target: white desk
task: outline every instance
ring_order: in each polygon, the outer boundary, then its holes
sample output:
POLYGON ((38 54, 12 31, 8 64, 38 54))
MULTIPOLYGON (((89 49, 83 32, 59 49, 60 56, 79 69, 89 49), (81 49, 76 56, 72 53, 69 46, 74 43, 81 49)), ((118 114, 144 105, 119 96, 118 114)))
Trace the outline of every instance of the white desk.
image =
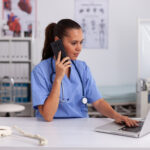
POLYGON ((36 120, 36 118, 19 118, 8 117, 6 118, 0 117, 0 125, 4 125, 11 126, 16 125, 21 128, 27 132, 34 134, 40 134, 44 137, 48 139, 48 145, 44 146, 39 146, 37 140, 31 139, 17 135, 15 131, 12 136, 11 136, 0 138, 0 150, 43 150, 59 150, 79 150, 84 149, 89 150, 93 149, 104 150, 148 150, 150 149, 150 134, 143 137, 139 139, 114 135, 107 134, 94 132, 94 128, 100 125, 102 125, 112 120, 108 119, 95 118, 73 119, 56 119, 51 122, 47 122, 36 120))

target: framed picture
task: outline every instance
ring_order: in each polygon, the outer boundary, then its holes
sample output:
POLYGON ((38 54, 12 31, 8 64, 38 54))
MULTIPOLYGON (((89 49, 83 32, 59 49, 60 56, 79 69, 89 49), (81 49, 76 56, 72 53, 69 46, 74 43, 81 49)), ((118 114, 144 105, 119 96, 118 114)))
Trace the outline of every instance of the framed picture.
POLYGON ((2 17, 2 21, 1 36, 4 37, 32 37, 35 35, 36 23, 36 16, 37 0, 3 0, 2 17))

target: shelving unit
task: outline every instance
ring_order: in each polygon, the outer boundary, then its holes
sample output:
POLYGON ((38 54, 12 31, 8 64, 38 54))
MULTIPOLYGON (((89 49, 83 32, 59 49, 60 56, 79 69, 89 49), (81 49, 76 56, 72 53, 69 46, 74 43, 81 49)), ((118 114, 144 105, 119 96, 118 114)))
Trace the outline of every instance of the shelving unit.
POLYGON ((0 103, 8 103, 12 101, 16 103, 18 103, 25 106, 25 111, 19 112, 20 113, 15 113, 15 116, 33 116, 33 112, 31 98, 31 81, 30 76, 32 68, 32 39, 30 38, 0 38, 0 66, 1 70, 0 75, 0 80, 1 84, 0 89, 0 103), (3 81, 4 77, 8 77, 14 80, 13 89, 13 91, 10 87, 10 83, 6 81, 4 83, 3 81), (10 95, 10 90, 13 94, 13 101, 10 95))

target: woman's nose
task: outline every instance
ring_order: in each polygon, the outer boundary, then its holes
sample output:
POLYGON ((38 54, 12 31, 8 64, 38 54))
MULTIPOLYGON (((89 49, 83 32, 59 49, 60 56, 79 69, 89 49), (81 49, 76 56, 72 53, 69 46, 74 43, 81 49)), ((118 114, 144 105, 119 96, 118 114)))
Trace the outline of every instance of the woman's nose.
POLYGON ((76 50, 79 51, 81 51, 82 47, 82 45, 81 44, 77 44, 76 50))

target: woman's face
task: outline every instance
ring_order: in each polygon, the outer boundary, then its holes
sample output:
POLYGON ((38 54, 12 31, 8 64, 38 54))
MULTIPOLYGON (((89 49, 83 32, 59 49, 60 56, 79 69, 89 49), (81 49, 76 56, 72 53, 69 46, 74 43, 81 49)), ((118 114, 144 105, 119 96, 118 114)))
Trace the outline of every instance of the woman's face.
POLYGON ((67 54, 67 56, 69 56, 71 60, 76 60, 81 51, 82 47, 83 38, 83 34, 81 29, 70 29, 68 30, 67 31, 67 36, 64 36, 63 38, 63 42, 65 50, 67 54))

